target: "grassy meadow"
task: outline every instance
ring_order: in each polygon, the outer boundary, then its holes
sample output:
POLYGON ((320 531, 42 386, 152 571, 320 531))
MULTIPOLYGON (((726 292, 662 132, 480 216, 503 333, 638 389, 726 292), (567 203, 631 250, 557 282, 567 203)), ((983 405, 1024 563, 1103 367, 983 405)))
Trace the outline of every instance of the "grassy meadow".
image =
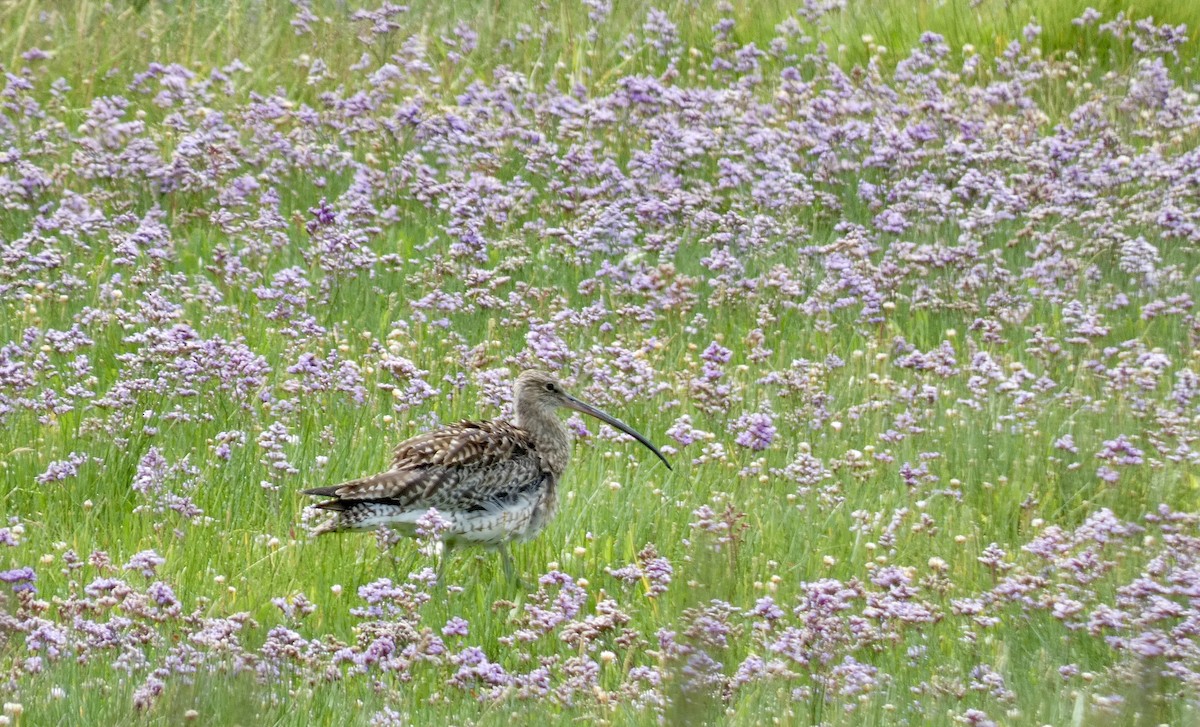
POLYGON ((403 724, 1063 725, 1200 723, 1200 318, 1200 106, 1196 62, 1200 7, 1176 2, 814 0, 798 3, 484 2, 11 2, 0 3, 0 533, 0 725, 403 724), (523 582, 507 582, 494 552, 453 551, 443 585, 429 580, 435 558, 411 541, 358 533, 310 537, 321 517, 298 492, 383 470, 395 443, 451 420, 511 416, 510 382, 526 367, 555 371, 573 393, 631 424, 669 453, 671 472, 629 438, 581 420, 556 519, 536 540, 511 548, 523 582))

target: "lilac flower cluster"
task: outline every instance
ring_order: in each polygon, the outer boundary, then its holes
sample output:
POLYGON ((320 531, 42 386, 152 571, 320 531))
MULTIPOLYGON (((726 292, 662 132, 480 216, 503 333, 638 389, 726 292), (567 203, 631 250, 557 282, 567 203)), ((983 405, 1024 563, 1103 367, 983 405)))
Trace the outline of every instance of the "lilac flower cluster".
MULTIPOLYGON (((579 656, 534 660, 533 665, 482 645, 464 645, 455 652, 445 641, 471 638, 471 623, 455 615, 436 633, 421 616, 436 586, 427 568, 398 585, 385 578, 359 588, 357 639, 351 643, 299 631, 317 607, 302 594, 272 600, 292 626, 271 626, 258 647, 246 647, 244 635, 266 628, 244 613, 210 616, 202 598, 190 612, 168 585, 158 580, 141 586, 117 578, 107 553, 95 552, 71 577, 84 578, 58 596, 60 617, 48 619, 32 596, 37 575, 32 567, 0 572, 0 580, 13 586, 3 628, 21 636, 18 658, 25 673, 38 674, 59 660, 103 660, 143 679, 133 698, 138 709, 147 709, 197 672, 247 672, 263 682, 297 673, 319 682, 382 673, 412 676, 419 671, 442 673, 446 685, 485 701, 552 698, 564 704, 595 697, 600 667, 619 659, 630 663, 626 682, 607 697, 659 712, 664 708, 662 685, 677 678, 684 690, 727 695, 762 684, 786 686, 802 700, 820 692, 854 710, 859 696, 884 690, 895 677, 870 663, 872 654, 935 632, 945 620, 954 622, 962 638, 974 640, 999 628, 1013 608, 1030 619, 1042 614, 1061 624, 1065 634, 1091 633, 1128 660, 1160 659, 1172 676, 1191 686, 1200 685, 1200 666, 1187 625, 1200 617, 1191 586, 1200 563, 1200 517, 1162 507, 1135 525, 1101 509, 1074 531, 1045 525, 1014 560, 993 544, 977 560, 994 575, 991 587, 945 600, 940 580, 947 564, 936 559, 923 566, 876 566, 865 580, 828 578, 801 583, 791 605, 765 595, 742 607, 719 599, 682 612, 675 624, 640 634, 627 605, 557 570, 546 573, 499 643, 512 653, 549 639, 565 641, 579 656), (1115 560, 1151 541, 1155 543, 1144 571, 1120 573, 1115 560), (171 622, 183 635, 177 643, 154 626, 171 622), (1116 588, 1111 602, 1092 586, 1103 579, 1116 588), (153 667, 148 656, 160 648, 169 656, 153 667), (736 643, 751 643, 751 654, 737 657, 736 643), (657 652, 642 651, 650 639, 657 643, 657 652)), ((638 556, 638 565, 606 569, 615 582, 647 581, 651 598, 664 596, 674 568, 649 544, 638 556)), ((1016 696, 993 664, 977 664, 962 689, 981 692, 994 708, 1010 704, 1016 696)), ((165 559, 151 551, 135 554, 123 568, 151 579, 165 559)), ((1078 680, 1078 667, 1067 663, 1058 669, 1065 680, 1078 680)), ((945 676, 917 687, 932 694, 945 676)), ((908 658, 922 660, 923 647, 910 647, 908 658)))

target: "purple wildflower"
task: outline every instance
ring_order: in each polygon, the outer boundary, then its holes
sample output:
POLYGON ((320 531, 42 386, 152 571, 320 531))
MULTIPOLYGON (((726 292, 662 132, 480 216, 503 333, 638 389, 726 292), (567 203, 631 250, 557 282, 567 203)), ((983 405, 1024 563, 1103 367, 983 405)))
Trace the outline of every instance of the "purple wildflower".
POLYGON ((33 584, 37 581, 37 576, 33 569, 28 566, 4 571, 0 571, 0 581, 11 585, 14 592, 27 591, 32 592, 36 592, 36 588, 33 584))

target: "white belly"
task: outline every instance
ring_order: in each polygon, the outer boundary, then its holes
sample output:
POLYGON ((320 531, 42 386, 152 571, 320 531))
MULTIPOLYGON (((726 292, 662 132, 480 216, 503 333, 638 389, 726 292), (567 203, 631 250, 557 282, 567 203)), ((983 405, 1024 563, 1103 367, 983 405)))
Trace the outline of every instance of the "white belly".
MULTIPOLYGON (((443 534, 443 540, 452 545, 457 543, 489 546, 498 546, 511 540, 527 540, 537 534, 549 519, 544 502, 539 506, 540 493, 533 492, 504 504, 470 511, 438 511, 440 516, 452 524, 443 534)), ((429 510, 415 510, 378 503, 363 503, 361 507, 344 514, 352 516, 343 519, 340 528, 362 530, 389 527, 406 536, 415 537, 417 523, 429 510)))

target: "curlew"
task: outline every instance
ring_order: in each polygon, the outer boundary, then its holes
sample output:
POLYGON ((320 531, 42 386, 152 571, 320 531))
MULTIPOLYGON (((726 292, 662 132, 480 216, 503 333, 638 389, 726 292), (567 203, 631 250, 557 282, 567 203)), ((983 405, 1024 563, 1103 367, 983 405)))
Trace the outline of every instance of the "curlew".
POLYGON ((433 507, 450 524, 442 535, 447 548, 460 544, 473 544, 500 550, 506 573, 512 579, 512 564, 506 546, 509 541, 529 541, 545 528, 557 510, 557 485, 566 467, 570 452, 570 435, 555 410, 565 408, 590 415, 628 434, 650 449, 670 469, 670 463, 648 439, 621 421, 567 393, 552 375, 527 369, 514 384, 515 421, 462 421, 408 439, 395 447, 391 470, 332 486, 303 490, 303 494, 335 498, 318 503, 316 507, 336 512, 335 516, 316 530, 316 534, 346 530, 367 530, 387 526, 408 537, 416 536, 417 521, 433 507))

